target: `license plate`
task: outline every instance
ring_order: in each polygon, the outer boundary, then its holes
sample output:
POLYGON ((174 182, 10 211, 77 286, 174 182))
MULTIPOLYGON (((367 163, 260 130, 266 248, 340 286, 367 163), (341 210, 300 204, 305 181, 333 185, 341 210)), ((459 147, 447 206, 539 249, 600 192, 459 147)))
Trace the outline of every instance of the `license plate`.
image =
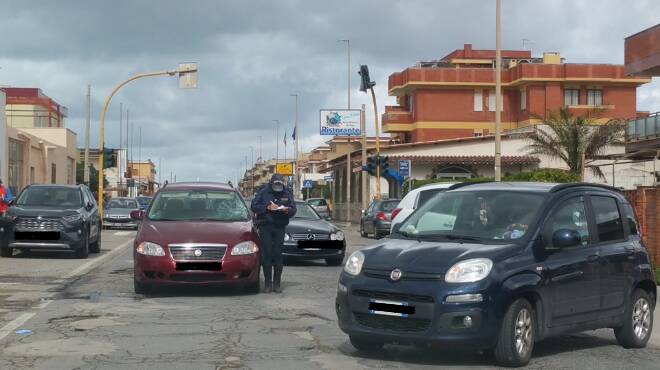
POLYGON ((371 314, 392 316, 401 317, 407 317, 415 313, 415 307, 408 304, 409 303, 403 302, 371 299, 369 302, 369 313, 371 314))
POLYGON ((310 251, 319 251, 322 249, 318 248, 303 248, 303 250, 310 251))

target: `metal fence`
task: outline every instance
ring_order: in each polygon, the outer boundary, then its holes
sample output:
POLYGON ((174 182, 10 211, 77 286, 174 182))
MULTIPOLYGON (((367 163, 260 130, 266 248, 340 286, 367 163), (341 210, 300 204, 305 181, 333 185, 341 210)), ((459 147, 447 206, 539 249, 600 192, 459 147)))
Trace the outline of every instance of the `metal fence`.
POLYGON ((627 134, 627 141, 632 141, 643 140, 660 137, 660 112, 656 112, 646 117, 642 117, 628 121, 627 134))

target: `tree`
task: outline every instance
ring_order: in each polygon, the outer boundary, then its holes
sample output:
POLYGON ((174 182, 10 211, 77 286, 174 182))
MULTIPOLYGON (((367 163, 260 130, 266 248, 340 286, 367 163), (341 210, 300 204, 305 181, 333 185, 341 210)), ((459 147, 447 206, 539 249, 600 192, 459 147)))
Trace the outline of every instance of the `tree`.
MULTIPOLYGON (((98 170, 90 164, 89 166, 90 176, 90 182, 89 187, 92 191, 96 191, 98 188, 98 170)), ((76 171, 76 184, 84 184, 84 163, 78 161, 76 171)), ((106 188, 109 184, 107 180, 104 175, 104 185, 106 188)))
POLYGON ((605 178, 599 167, 590 164, 597 160, 599 156, 603 155, 608 145, 623 143, 625 122, 618 120, 610 120, 603 124, 596 124, 596 120, 600 114, 601 110, 593 110, 588 112, 583 116, 573 116, 567 108, 562 108, 557 111, 551 112, 547 118, 534 117, 542 120, 547 129, 543 127, 536 127, 535 130, 524 136, 530 143, 527 147, 531 155, 545 155, 563 161, 569 169, 570 174, 578 176, 582 173, 582 166, 584 165, 600 178, 605 178))

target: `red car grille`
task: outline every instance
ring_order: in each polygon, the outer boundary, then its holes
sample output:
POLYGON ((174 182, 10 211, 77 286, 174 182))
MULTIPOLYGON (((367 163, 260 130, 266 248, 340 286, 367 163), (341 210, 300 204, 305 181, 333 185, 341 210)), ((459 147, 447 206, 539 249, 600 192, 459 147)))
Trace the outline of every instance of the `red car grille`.
POLYGON ((218 261, 223 259, 227 249, 227 245, 213 245, 184 244, 180 245, 170 245, 169 249, 172 256, 175 261, 218 261))

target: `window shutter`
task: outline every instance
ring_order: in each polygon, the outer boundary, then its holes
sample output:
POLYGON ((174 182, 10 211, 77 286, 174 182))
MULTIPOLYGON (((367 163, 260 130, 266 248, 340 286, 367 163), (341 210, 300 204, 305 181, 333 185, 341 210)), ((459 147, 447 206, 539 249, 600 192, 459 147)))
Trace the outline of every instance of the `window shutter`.
POLYGON ((475 90, 474 93, 474 111, 483 111, 483 95, 482 90, 475 90))

